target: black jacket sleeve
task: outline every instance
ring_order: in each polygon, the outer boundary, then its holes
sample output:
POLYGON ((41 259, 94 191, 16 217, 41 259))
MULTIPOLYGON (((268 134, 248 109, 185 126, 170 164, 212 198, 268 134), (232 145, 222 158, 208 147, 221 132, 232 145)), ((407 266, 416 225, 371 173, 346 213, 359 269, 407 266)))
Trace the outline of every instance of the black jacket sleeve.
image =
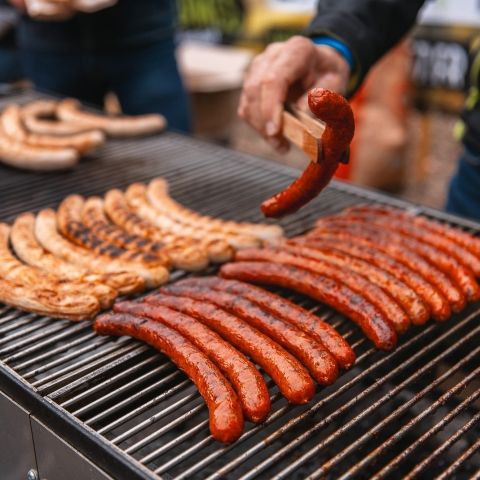
POLYGON ((351 50, 356 62, 349 93, 357 88, 372 65, 402 38, 414 24, 418 12, 425 1, 421 0, 318 0, 318 13, 309 26, 306 33, 309 37, 326 35, 343 41, 351 50))

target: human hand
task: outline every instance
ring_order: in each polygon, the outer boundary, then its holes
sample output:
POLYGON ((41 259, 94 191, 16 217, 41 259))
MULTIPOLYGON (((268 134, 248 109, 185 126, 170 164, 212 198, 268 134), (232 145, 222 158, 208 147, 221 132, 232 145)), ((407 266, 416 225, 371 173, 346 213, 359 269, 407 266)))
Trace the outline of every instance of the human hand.
POLYGON ((343 56, 334 49, 325 45, 315 45, 310 39, 300 36, 295 36, 284 42, 278 42, 270 44, 265 51, 254 59, 245 80, 237 113, 256 130, 275 148, 281 152, 287 151, 289 147, 287 140, 281 135, 282 114, 285 101, 300 101, 302 105, 302 96, 313 87, 323 87, 341 94, 345 94, 350 73, 350 66, 343 56))

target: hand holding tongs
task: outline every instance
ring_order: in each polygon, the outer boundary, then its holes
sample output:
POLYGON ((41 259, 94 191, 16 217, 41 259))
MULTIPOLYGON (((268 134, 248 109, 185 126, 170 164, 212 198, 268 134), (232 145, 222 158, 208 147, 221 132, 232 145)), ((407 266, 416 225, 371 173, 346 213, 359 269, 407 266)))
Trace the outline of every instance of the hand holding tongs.
MULTIPOLYGON (((312 162, 316 163, 321 160, 323 155, 321 138, 325 129, 325 124, 309 115, 309 114, 290 104, 287 104, 283 112, 282 123, 282 135, 288 140, 303 151, 309 158, 312 162)), ((342 159, 342 163, 348 163, 348 151, 342 159)))

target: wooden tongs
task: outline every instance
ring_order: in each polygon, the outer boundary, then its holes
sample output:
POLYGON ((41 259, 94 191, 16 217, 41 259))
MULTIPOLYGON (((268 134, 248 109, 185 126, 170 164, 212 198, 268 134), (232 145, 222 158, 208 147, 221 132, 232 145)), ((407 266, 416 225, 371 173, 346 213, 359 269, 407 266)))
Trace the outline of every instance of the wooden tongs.
MULTIPOLYGON (((321 138, 325 129, 325 124, 309 115, 309 114, 290 104, 287 104, 283 112, 282 123, 282 135, 306 154, 312 162, 317 163, 321 160, 323 155, 321 138)), ((346 152, 342 158, 341 163, 348 163, 348 152, 346 152)))

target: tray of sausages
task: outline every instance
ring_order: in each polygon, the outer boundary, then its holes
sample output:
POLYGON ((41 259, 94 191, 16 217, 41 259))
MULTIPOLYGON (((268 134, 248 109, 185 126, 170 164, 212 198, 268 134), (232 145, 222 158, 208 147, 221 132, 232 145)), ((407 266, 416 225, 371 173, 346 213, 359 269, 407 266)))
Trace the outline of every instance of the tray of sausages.
POLYGON ((428 321, 445 322, 467 305, 480 299, 480 288, 476 280, 480 275, 480 239, 451 226, 397 209, 380 205, 361 205, 347 209, 339 214, 319 219, 312 230, 301 236, 266 241, 263 246, 236 250, 233 261, 220 266, 218 276, 190 277, 160 288, 144 298, 116 303, 112 311, 98 317, 92 326, 99 334, 126 335, 145 341, 166 355, 194 381, 209 407, 211 435, 218 440, 231 443, 242 434, 244 418, 257 423, 264 421, 271 408, 265 381, 255 368, 256 363, 269 376, 289 402, 299 405, 308 402, 314 394, 316 385, 331 385, 342 371, 353 367, 355 355, 350 345, 333 327, 316 315, 264 287, 279 287, 302 294, 343 314, 358 326, 365 336, 380 350, 393 350, 401 335, 414 325, 421 327, 428 321))

